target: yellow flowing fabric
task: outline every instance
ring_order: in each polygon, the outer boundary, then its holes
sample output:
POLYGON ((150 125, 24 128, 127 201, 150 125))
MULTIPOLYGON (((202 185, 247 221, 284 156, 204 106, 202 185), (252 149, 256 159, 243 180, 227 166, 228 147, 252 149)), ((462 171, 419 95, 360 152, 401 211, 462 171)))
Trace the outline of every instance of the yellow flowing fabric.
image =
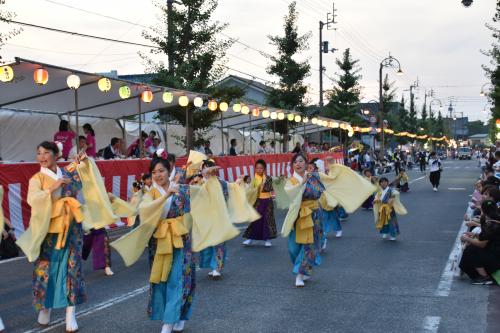
POLYGON ((39 172, 32 177, 29 182, 27 201, 31 208, 31 215, 28 229, 20 236, 16 243, 22 250, 25 254, 29 262, 34 262, 38 257, 41 249, 41 245, 45 238, 49 229, 52 213, 53 199, 55 202, 58 198, 55 192, 52 197, 48 189, 55 183, 55 180, 39 172))
MULTIPOLYGON (((191 206, 191 213, 182 215, 184 227, 188 230, 191 228, 192 232, 192 243, 193 251, 198 252, 208 247, 220 244, 235 237, 239 234, 238 230, 232 225, 219 181, 215 177, 211 177, 201 186, 190 186, 191 206)), ((138 260, 142 254, 150 239, 159 225, 167 196, 162 196, 155 188, 152 191, 145 195, 139 207, 139 213, 141 220, 141 225, 112 243, 111 246, 116 249, 123 259, 126 266, 130 266, 138 260)))
POLYGON ((390 218, 390 216, 393 210, 391 206, 388 204, 381 204, 379 209, 378 212, 378 218, 376 224, 376 228, 380 230, 381 229, 386 225, 389 224, 390 218))
POLYGON ((314 244, 314 231, 313 233, 314 222, 312 216, 313 211, 319 208, 318 201, 316 200, 306 200, 301 203, 299 214, 295 225, 296 229, 296 242, 299 244, 314 244))
POLYGON ((201 186, 191 186, 191 213, 193 225, 192 228, 193 251, 198 252, 208 247, 220 244, 237 236, 240 232, 233 225, 227 207, 219 180, 215 177, 211 177, 201 186))
POLYGON ((287 181, 284 177, 280 177, 276 179, 273 179, 273 189, 275 194, 275 198, 276 206, 279 209, 287 209, 290 207, 291 201, 290 197, 288 195, 285 190, 285 188, 287 181))
MULTIPOLYGON (((28 261, 33 262, 38 258, 41 246, 50 228, 52 217, 59 214, 54 212, 61 208, 57 205, 63 205, 62 213, 62 220, 67 218, 66 212, 69 206, 76 206, 76 202, 68 203, 67 199, 64 204, 57 203, 60 198, 60 190, 50 194, 49 189, 56 181, 50 177, 40 172, 32 177, 29 182, 28 193, 28 203, 31 208, 31 215, 28 229, 20 236, 16 243, 20 247, 27 257, 28 261)), ((82 183, 82 193, 85 199, 86 205, 80 207, 83 217, 79 214, 72 216, 80 220, 84 218, 88 219, 89 227, 98 229, 115 222, 118 218, 113 212, 108 196, 105 190, 101 175, 95 163, 92 159, 87 158, 76 165, 72 163, 67 168, 76 168, 82 183)), ((60 226, 56 229, 61 230, 60 226)), ((62 229, 64 235, 64 226, 62 229)))
POLYGON ((104 185, 103 179, 93 159, 87 158, 78 164, 76 168, 82 183, 82 193, 85 200, 84 210, 86 210, 85 214, 90 218, 93 229, 99 229, 116 222, 119 218, 114 212, 104 185))
POLYGON ((186 169, 186 178, 190 178, 191 177, 199 172, 200 172, 203 161, 208 159, 208 158, 205 154, 192 150, 191 150, 188 157, 186 169))
POLYGON ((260 214, 254 209, 253 204, 250 203, 247 198, 247 194, 244 187, 244 183, 237 182, 233 183, 227 183, 229 196, 228 197, 228 211, 231 223, 239 223, 252 222, 257 220, 260 218, 260 214))
POLYGON ((4 192, 3 187, 4 186, 0 185, 0 242, 1 242, 3 237, 1 235, 4 229, 5 219, 3 212, 3 207, 2 207, 4 192))
POLYGON ((183 216, 178 216, 180 217, 162 220, 153 235, 153 237, 157 239, 156 253, 154 258, 149 282, 154 283, 166 282, 172 266, 174 248, 183 248, 183 241, 182 236, 188 234, 189 230, 183 225, 183 216))
MULTIPOLYGON (((328 206, 333 208, 340 204, 347 212, 352 213, 363 204, 362 203, 377 189, 371 183, 350 169, 342 165, 334 164, 330 166, 330 175, 319 173, 321 182, 324 184, 325 190, 322 195, 324 198, 324 203, 328 206)), ((288 212, 283 225, 281 233, 283 237, 287 237, 293 228, 300 211, 305 184, 300 184, 298 180, 293 177, 287 180, 284 189, 291 201, 288 212)))

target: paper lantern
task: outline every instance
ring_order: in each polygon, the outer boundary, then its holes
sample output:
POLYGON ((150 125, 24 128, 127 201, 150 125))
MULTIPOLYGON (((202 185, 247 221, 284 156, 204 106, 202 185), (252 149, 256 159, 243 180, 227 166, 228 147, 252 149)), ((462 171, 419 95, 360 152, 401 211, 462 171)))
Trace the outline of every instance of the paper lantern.
POLYGON ((348 137, 352 137, 354 133, 350 131, 348 133, 348 137))
POLYGON ((278 115, 278 120, 284 120, 285 118, 285 114, 283 112, 279 112, 278 115))
POLYGON ((227 102, 223 102, 219 104, 219 108, 222 112, 226 112, 228 110, 229 106, 227 102))
POLYGON ((45 85, 48 81, 49 77, 48 71, 42 68, 38 69, 37 68, 34 72, 34 80, 37 84, 41 85, 45 85))
POLYGON ((184 95, 179 97, 178 102, 180 106, 184 107, 188 106, 189 102, 189 97, 184 95))
POLYGON ((173 102, 174 98, 174 94, 171 92, 165 92, 162 94, 162 98, 163 102, 169 104, 173 102))
POLYGON ((303 118, 303 123, 308 123, 309 121, 310 120, 306 117, 303 118))
POLYGON ((314 118, 311 119, 312 124, 316 125, 318 120, 318 119, 314 117, 314 118))
POLYGON ((3 82, 11 82, 14 77, 14 73, 12 67, 8 66, 3 66, 1 67, 0 68, 0 81, 3 82))
POLYGON ((234 104, 232 108, 234 112, 239 113, 237 112, 241 112, 242 108, 241 104, 237 103, 235 104, 234 104))
POLYGON ((260 111, 259 108, 253 108, 252 110, 252 114, 254 117, 258 117, 260 115, 260 111))
POLYGON ((500 129, 500 119, 497 119, 496 122, 496 127, 500 129))
POLYGON ((329 126, 328 125, 328 121, 327 120, 323 120, 322 125, 325 127, 329 126))
POLYGON ((150 90, 146 90, 141 93, 141 100, 145 103, 151 103, 153 99, 153 94, 150 90))
POLYGON ((339 123, 337 122, 333 122, 333 124, 332 128, 339 128, 339 123))
POLYGON ((99 90, 103 92, 107 92, 111 90, 111 81, 107 78, 101 78, 98 82, 98 86, 99 90))
POLYGON ((288 113, 287 118, 289 121, 293 121, 294 119, 294 115, 293 114, 289 114, 288 113))
POLYGON ((265 118, 269 118, 270 116, 270 111, 266 109, 262 111, 262 117, 265 118))
POLYGON ((69 88, 75 90, 79 88, 81 82, 79 76, 75 75, 76 74, 72 74, 67 77, 67 84, 69 88))
POLYGON ((195 97, 193 101, 194 106, 199 108, 199 107, 203 106, 203 99, 200 97, 195 97))
POLYGON ((246 115, 249 114, 250 111, 248 106, 244 105, 241 108, 241 113, 246 115))
POLYGON ((346 129, 346 124, 345 123, 341 123, 340 126, 341 129, 346 129))
POLYGON ((301 119, 302 119, 300 115, 296 115, 294 119, 297 123, 301 121, 301 119))
POLYGON ((125 99, 130 98, 131 94, 131 89, 126 85, 124 85, 120 87, 118 91, 119 93, 120 98, 125 99))
POLYGON ((217 106, 218 106, 216 101, 214 100, 210 100, 208 103, 208 109, 211 111, 215 111, 217 110, 217 106))
POLYGON ((270 114, 270 118, 274 120, 277 119, 278 114, 276 113, 278 112, 272 111, 270 114))

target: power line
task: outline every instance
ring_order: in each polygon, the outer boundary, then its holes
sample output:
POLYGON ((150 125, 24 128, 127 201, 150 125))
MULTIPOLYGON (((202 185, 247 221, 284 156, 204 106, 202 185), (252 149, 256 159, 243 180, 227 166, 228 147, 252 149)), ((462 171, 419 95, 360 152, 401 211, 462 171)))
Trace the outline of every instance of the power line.
POLYGON ((49 31, 59 33, 67 34, 79 37, 96 39, 105 41, 125 44, 143 47, 157 49, 161 49, 160 47, 156 46, 139 43, 133 42, 104 37, 74 32, 60 29, 44 26, 23 22, 12 20, 8 20, 0 19, 0 21, 3 21, 20 25, 35 28, 49 31))

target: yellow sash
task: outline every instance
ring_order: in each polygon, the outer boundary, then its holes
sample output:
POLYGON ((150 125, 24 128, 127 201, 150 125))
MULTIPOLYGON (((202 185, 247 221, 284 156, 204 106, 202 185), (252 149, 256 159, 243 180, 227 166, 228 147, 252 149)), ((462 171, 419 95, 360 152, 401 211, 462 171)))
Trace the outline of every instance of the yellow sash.
POLYGON ((307 201, 302 201, 298 217, 295 225, 296 231, 296 242, 299 244, 314 244, 314 231, 313 233, 314 222, 312 216, 313 211, 319 208, 318 200, 305 200, 307 201))
POLYGON ((392 214, 393 208, 388 204, 381 204, 379 211, 379 217, 377 221, 376 226, 377 229, 381 229, 386 225, 389 223, 391 212, 392 214))
POLYGON ((171 269, 173 258, 173 252, 174 248, 183 248, 183 241, 182 236, 187 234, 190 231, 183 225, 183 216, 179 216, 174 218, 165 219, 161 221, 152 237, 157 239, 156 251, 152 267, 150 278, 150 283, 155 283, 166 282, 171 269))
POLYGON ((65 246, 68 234, 69 227, 72 220, 76 220, 77 223, 81 223, 83 220, 83 213, 81 209, 81 204, 74 198, 70 197, 66 197, 57 200, 53 206, 52 211, 49 229, 48 228, 48 233, 53 233, 58 234, 57 242, 55 248, 59 250, 65 246))

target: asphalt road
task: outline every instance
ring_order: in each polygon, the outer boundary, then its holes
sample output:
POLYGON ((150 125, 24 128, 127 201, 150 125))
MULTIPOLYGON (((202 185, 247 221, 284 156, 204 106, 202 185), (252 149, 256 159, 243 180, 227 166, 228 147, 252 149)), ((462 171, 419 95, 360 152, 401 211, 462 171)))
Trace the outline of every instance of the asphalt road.
MULTIPOLYGON (((239 238, 229 242, 229 256, 223 280, 210 281, 205 270, 198 272, 197 291, 192 319, 186 324, 185 332, 485 332, 498 332, 498 307, 500 303, 500 294, 497 287, 472 286, 467 279, 448 280, 443 273, 460 228, 473 183, 480 173, 474 161, 446 161, 440 191, 434 194, 427 178, 416 171, 411 172, 411 192, 402 195, 402 201, 409 211, 408 215, 400 218, 401 236, 397 242, 382 241, 374 227, 372 211, 358 211, 343 222, 344 234, 342 239, 330 238, 321 266, 316 268, 314 276, 304 289, 296 289, 286 248, 286 240, 281 238, 274 241, 272 249, 259 246, 244 248, 239 238)), ((80 332, 160 332, 161 322, 149 321, 146 315, 148 268, 145 256, 132 268, 125 268, 118 255, 113 253, 114 277, 107 277, 101 272, 93 272, 88 262, 84 265, 89 301, 77 308, 80 332)), ((10 332, 60 332, 64 330, 62 310, 53 312, 53 325, 42 331, 36 324, 36 317, 31 307, 31 282, 32 266, 24 259, 0 263, 0 313, 10 332)), ((277 212, 278 220, 282 221, 285 212, 277 212)))

